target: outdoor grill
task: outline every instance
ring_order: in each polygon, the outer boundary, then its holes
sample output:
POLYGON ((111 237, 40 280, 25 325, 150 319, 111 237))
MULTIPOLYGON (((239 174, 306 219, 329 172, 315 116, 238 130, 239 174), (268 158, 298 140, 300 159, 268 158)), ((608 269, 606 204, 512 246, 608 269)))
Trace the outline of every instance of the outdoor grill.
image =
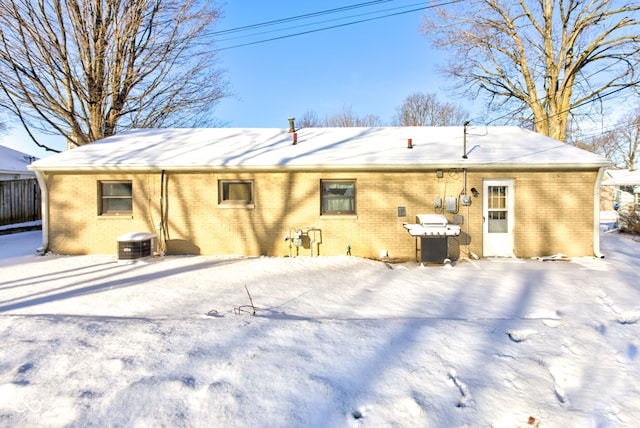
POLYGON ((408 231, 411 236, 415 236, 420 242, 420 247, 416 241, 416 253, 420 250, 420 262, 425 263, 445 263, 449 258, 449 244, 448 240, 450 236, 458 236, 461 230, 460 226, 450 224, 445 216, 441 214, 417 214, 415 224, 403 223, 403 225, 408 231))

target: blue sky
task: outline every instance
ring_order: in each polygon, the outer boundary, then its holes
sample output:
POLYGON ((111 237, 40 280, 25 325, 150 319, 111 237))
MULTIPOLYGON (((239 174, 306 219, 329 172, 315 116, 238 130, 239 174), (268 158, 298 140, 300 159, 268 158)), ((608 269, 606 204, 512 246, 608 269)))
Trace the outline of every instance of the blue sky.
MULTIPOLYGON (((419 30, 423 14, 430 13, 428 9, 312 33, 241 47, 234 46, 276 37, 388 15, 428 6, 431 2, 415 0, 380 1, 373 5, 294 21, 279 25, 272 25, 253 30, 219 35, 215 46, 219 51, 220 67, 226 70, 226 76, 234 96, 222 101, 216 110, 216 117, 227 127, 287 127, 289 116, 299 117, 311 109, 321 118, 350 106, 357 116, 376 115, 386 124, 390 124, 396 111, 407 96, 415 92, 436 93, 442 101, 450 101, 469 109, 463 100, 449 99, 447 90, 454 82, 443 80, 436 67, 444 64, 444 56, 431 48, 419 30)), ((283 1, 230 0, 221 6, 223 15, 214 31, 221 31, 369 2, 363 0, 314 2, 310 1, 283 1)), ((0 136, 0 144, 37 156, 49 155, 25 138, 24 133, 17 129, 12 133, 0 136)), ((62 140, 53 145, 62 149, 62 140)))
MULTIPOLYGON (((427 11, 399 15, 264 43, 219 51, 220 59, 237 96, 223 101, 218 110, 218 116, 230 126, 249 127, 285 127, 289 116, 300 116, 307 110, 314 110, 320 117, 341 111, 345 107, 351 106, 354 113, 361 116, 371 114, 379 116, 383 122, 390 123, 397 108, 409 94, 417 91, 438 93, 445 97, 447 82, 443 82, 436 70, 436 66, 442 63, 442 57, 430 49, 428 42, 419 30, 423 14, 427 11)), ((356 0, 351 2, 337 1, 311 2, 234 0, 223 7, 225 15, 220 24, 220 30, 253 24, 361 3, 356 0)), ((428 2, 395 0, 376 5, 293 22, 287 25, 305 25, 300 28, 226 41, 221 36, 217 46, 222 48, 252 41, 309 30, 320 27, 341 24, 427 6, 428 2), (346 19, 326 23, 318 26, 314 22, 342 17, 346 19), (348 17, 378 11, 371 15, 348 17)), ((268 26, 258 31, 276 30, 285 26, 268 26)))

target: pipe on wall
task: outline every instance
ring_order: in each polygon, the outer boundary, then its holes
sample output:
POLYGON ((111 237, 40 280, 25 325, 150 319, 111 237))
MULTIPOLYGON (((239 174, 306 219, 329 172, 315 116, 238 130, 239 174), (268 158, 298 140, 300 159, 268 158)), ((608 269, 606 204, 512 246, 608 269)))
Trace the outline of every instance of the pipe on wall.
POLYGON ((604 258, 604 256, 601 252, 600 245, 600 189, 603 177, 605 173, 606 169, 605 167, 600 167, 597 176, 594 187, 593 199, 594 201, 594 207, 593 244, 593 248, 594 256, 598 258, 604 258))

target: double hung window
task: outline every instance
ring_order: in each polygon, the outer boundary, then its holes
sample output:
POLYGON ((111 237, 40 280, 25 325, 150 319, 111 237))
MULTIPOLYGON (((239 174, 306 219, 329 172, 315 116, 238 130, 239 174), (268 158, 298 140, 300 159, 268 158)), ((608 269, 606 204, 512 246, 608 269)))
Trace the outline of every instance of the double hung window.
POLYGON ((132 181, 100 181, 98 185, 99 199, 99 215, 131 215, 133 211, 132 181))
POLYGON ((356 215, 356 180, 321 180, 321 215, 356 215))

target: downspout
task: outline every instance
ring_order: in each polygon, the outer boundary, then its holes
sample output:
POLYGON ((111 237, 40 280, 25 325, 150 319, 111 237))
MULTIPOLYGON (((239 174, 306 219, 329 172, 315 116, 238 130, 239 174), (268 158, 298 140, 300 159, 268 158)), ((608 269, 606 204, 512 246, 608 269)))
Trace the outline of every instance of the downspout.
POLYGON ((594 195, 594 218, 593 233, 594 231, 593 240, 593 248, 594 256, 598 258, 604 258, 604 256, 601 252, 600 245, 600 189, 603 177, 606 170, 606 168, 604 167, 599 168, 594 188, 593 197, 594 195))
POLYGON ((49 209, 48 190, 44 176, 41 170, 35 170, 36 178, 40 188, 41 194, 41 206, 42 228, 42 247, 37 249, 37 251, 42 253, 42 255, 46 254, 48 250, 49 242, 49 209))
MULTIPOLYGON (((470 258, 478 258, 476 254, 471 252, 470 245, 470 205, 466 205, 466 217, 465 222, 466 232, 465 243, 467 254, 470 258)), ((463 168, 464 186, 463 194, 467 196, 467 168, 463 168)))
MULTIPOLYGON (((480 258, 470 250, 470 205, 466 205, 466 217, 465 221, 466 231, 465 243, 468 256, 476 259, 480 258)), ((467 128, 470 122, 466 120, 463 124, 463 159, 468 159, 467 146, 467 128)), ((463 168, 463 195, 467 195, 467 168, 463 168)))
POLYGON ((160 222, 156 226, 156 230, 158 234, 158 242, 160 246, 160 255, 164 256, 166 252, 167 223, 165 216, 166 216, 165 207, 165 199, 167 196, 165 193, 165 185, 166 181, 164 168, 161 172, 161 179, 160 183, 161 187, 160 192, 160 222))

